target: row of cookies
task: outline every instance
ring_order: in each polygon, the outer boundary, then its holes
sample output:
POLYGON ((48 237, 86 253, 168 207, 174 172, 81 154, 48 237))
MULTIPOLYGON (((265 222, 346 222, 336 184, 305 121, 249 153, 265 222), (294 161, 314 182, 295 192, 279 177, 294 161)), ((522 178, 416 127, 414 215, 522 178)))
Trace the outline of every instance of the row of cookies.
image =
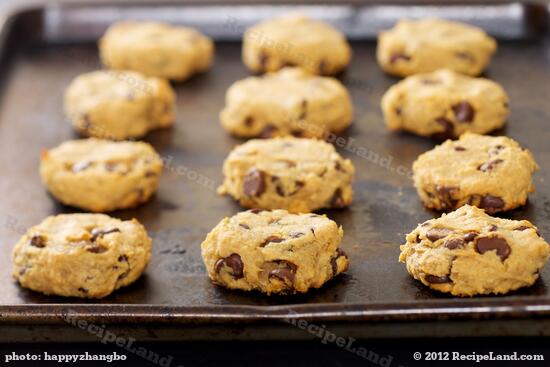
MULTIPOLYGON (((171 126, 174 119, 175 92, 165 78, 182 80, 208 67, 211 63, 213 48, 211 41, 194 30, 151 23, 122 23, 113 26, 99 42, 102 61, 113 69, 87 73, 76 78, 66 90, 64 99, 65 111, 77 131, 84 135, 102 137, 70 141, 42 153, 40 168, 41 178, 50 193, 63 203, 88 211, 105 212, 133 207, 147 201, 156 190, 162 170, 163 162, 153 147, 144 142, 112 141, 141 137, 152 129, 171 126), (139 71, 118 70, 129 68, 139 71)), ((21 286, 46 294, 87 298, 101 298, 135 281, 144 271, 151 257, 152 240, 143 226, 137 220, 123 221, 101 214, 66 214, 49 217, 27 231, 13 249, 13 276, 21 286)))

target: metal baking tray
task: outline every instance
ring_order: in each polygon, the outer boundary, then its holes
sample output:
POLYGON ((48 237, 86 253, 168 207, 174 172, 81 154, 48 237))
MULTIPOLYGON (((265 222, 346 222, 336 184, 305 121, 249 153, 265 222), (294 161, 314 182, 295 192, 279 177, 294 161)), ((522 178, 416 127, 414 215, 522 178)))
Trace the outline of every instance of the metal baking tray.
POLYGON ((546 32, 548 16, 546 3, 469 2, 465 5, 434 6, 427 3, 402 2, 391 5, 357 1, 346 3, 308 2, 305 6, 282 5, 232 4, 221 2, 147 3, 57 3, 16 9, 4 17, 0 37, 0 204, 0 329, 0 341, 93 340, 97 337, 65 321, 63 315, 103 324, 117 332, 148 340, 251 339, 307 339, 316 337, 284 321, 288 317, 322 324, 335 333, 356 338, 383 337, 502 335, 550 335, 550 266, 545 269, 534 286, 497 297, 454 298, 432 291, 412 279, 397 259, 404 236, 420 222, 438 215, 423 208, 409 178, 411 163, 421 153, 435 146, 433 141, 411 135, 389 133, 384 126, 380 106, 381 96, 397 79, 385 75, 375 62, 376 33, 402 17, 441 16, 480 25, 499 39, 499 50, 485 76, 500 82, 510 95, 512 113, 506 128, 497 132, 514 138, 533 152, 542 169, 535 176, 537 192, 531 196, 528 205, 505 215, 510 218, 531 220, 539 227, 541 234, 550 240, 550 107, 548 96, 550 81, 550 43, 546 32), (240 40, 244 28, 262 19, 295 9, 340 26, 351 38, 354 54, 351 66, 339 77, 352 94, 356 112, 353 126, 343 136, 346 146, 337 142, 339 152, 353 160, 356 167, 355 201, 348 210, 325 212, 345 229, 344 247, 352 261, 348 273, 305 295, 279 297, 225 290, 211 284, 202 265, 199 244, 218 221, 241 210, 230 198, 217 196, 215 189, 221 182, 221 164, 232 147, 242 142, 226 134, 219 125, 218 114, 223 107, 225 90, 235 81, 250 75, 240 60, 240 40), (177 85, 177 122, 172 129, 153 132, 146 138, 165 158, 166 166, 157 195, 148 203, 134 210, 114 212, 114 216, 126 219, 135 217, 145 225, 154 239, 153 260, 142 279, 98 302, 46 296, 19 288, 11 278, 10 251, 22 232, 49 215, 76 211, 57 204, 40 183, 38 171, 40 151, 77 137, 62 112, 62 92, 74 76, 100 67, 95 42, 109 24, 123 18, 154 19, 195 26, 216 39, 216 63, 210 71, 177 85))

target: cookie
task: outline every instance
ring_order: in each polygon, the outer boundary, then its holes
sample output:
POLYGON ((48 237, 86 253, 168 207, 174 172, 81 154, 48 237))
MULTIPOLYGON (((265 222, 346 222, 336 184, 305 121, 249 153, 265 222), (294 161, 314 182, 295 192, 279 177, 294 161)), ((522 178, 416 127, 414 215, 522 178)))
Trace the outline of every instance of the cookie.
POLYGON ((149 78, 135 72, 123 71, 96 71, 80 75, 74 79, 65 91, 64 104, 65 112, 76 130, 82 135, 114 140, 118 140, 141 137, 151 130, 171 126, 174 120, 175 93, 169 83, 165 79, 149 78))
POLYGON ((158 77, 181 81, 185 80, 195 74, 206 70, 211 66, 214 52, 214 46, 212 40, 194 29, 186 27, 176 26, 158 22, 123 21, 111 25, 99 42, 99 48, 101 60, 106 67, 119 70, 133 70, 152 77, 158 77))
POLYGON ((339 133, 350 125, 353 117, 353 109, 350 95, 342 84, 337 80, 332 78, 315 76, 299 68, 286 68, 280 71, 259 77, 250 77, 236 82, 228 90, 226 94, 226 104, 220 115, 221 123, 225 130, 236 136, 249 138, 256 137, 294 136, 324 138, 333 133, 339 133))
POLYGON ((482 210, 465 204, 460 209, 436 219, 430 220, 420 225, 406 237, 406 244, 402 246, 399 261, 405 263, 410 275, 432 289, 458 296, 469 296, 485 294, 503 294, 516 289, 532 285, 537 279, 549 256, 550 246, 540 235, 535 227, 527 220, 520 221, 495 218, 488 215, 482 210))
POLYGON ((465 24, 441 19, 425 19, 421 20, 401 20, 392 29, 380 33, 378 38, 377 55, 378 62, 382 69, 390 74, 398 76, 406 76, 414 74, 431 72, 441 68, 448 68, 460 73, 475 76, 479 75, 488 65, 497 48, 497 43, 480 28, 465 24))
POLYGON ((336 223, 324 216, 313 214, 291 214, 284 210, 264 211, 257 209, 240 213, 230 218, 223 219, 207 236, 201 246, 203 259, 210 278, 213 283, 232 289, 238 289, 247 291, 256 290, 269 294, 286 293, 303 293, 312 288, 320 288, 323 284, 337 275, 347 270, 350 260, 339 247, 344 232, 336 223))
POLYGON ((49 295, 68 296, 86 298, 103 298, 115 290, 130 284, 140 277, 149 262, 152 242, 143 226, 137 220, 123 221, 102 214, 65 214, 49 217, 26 232, 15 246, 12 255, 14 277, 22 287, 49 295))
POLYGON ((449 70, 440 70, 432 73, 420 74, 408 77, 390 88, 382 98, 382 107, 387 127, 393 131, 403 130, 422 136, 432 137, 439 140, 458 137, 467 131, 484 134, 500 128, 504 125, 509 114, 508 101, 508 96, 500 85, 487 79, 465 76, 449 70))
POLYGON ((285 138, 261 139, 251 140, 235 148, 224 162, 223 171, 225 179, 222 185, 217 191, 221 194, 227 194, 238 200, 241 205, 248 208, 277 209, 285 209, 294 213, 314 211, 323 208, 344 208, 352 203, 352 182, 355 170, 351 161, 340 156, 331 144, 318 140, 287 137, 285 138))
POLYGON ((531 153, 527 150, 520 147, 518 143, 508 137, 495 137, 466 133, 457 141, 450 140, 419 156, 413 164, 413 176, 414 184, 421 199, 426 207, 442 211, 451 211, 466 204, 473 205, 484 209, 490 214, 513 209, 525 204, 529 194, 535 190, 531 175, 539 168, 531 153))
POLYGON ((43 183, 54 197, 64 204, 93 212, 105 212, 121 209, 131 208, 147 201, 153 195, 157 188, 163 165, 160 157, 149 144, 142 142, 115 142, 92 138, 65 142, 51 150, 43 152, 41 157, 40 172, 43 183))
POLYGON ((343 33, 328 23, 314 20, 301 15, 292 14, 261 22, 246 30, 243 40, 242 56, 244 64, 251 70, 259 73, 279 70, 286 66, 297 66, 319 75, 334 75, 342 71, 350 63, 352 51, 343 33))

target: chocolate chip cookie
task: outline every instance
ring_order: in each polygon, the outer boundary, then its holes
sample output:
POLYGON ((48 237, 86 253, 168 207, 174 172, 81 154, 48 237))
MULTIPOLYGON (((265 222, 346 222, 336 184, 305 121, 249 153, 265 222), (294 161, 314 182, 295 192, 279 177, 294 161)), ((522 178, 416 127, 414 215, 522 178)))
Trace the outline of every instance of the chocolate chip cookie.
POLYGON ((162 161, 151 145, 143 142, 116 142, 91 138, 65 142, 54 149, 42 152, 40 170, 42 181, 55 198, 67 205, 94 212, 103 212, 134 207, 149 200, 157 188, 162 168, 162 161))
POLYGON ((145 77, 137 72, 123 71, 96 71, 80 75, 74 79, 66 90, 64 100, 65 113, 71 121, 75 129, 82 135, 106 139, 119 140, 142 137, 152 129, 171 127, 174 120, 175 93, 169 83, 163 79, 145 77))
POLYGON ((213 283, 232 289, 238 289, 247 291, 256 290, 269 294, 278 293, 303 293, 312 288, 319 288, 330 279, 347 270, 350 260, 339 246, 343 236, 343 231, 336 223, 324 216, 313 214, 291 214, 284 210, 265 211, 256 209, 240 213, 230 218, 223 219, 208 235, 202 245, 202 256, 209 275, 213 283))
POLYGON ((152 77, 158 77, 181 81, 185 80, 197 73, 208 69, 212 63, 214 51, 214 46, 212 40, 194 29, 187 27, 175 26, 158 22, 151 22, 123 21, 111 25, 99 42, 99 48, 101 60, 108 68, 120 70, 133 70, 152 77))
POLYGON ((284 138, 262 139, 251 140, 235 148, 224 162, 223 171, 225 177, 224 182, 218 190, 220 194, 228 194, 240 202, 242 206, 249 208, 276 209, 285 209, 291 212, 309 212, 324 208, 342 208, 351 204, 353 193, 351 186, 355 170, 351 161, 340 156, 331 144, 318 140, 288 137, 284 138))
POLYGON ((390 88, 382 98, 382 107, 386 123, 389 129, 393 131, 403 130, 422 136, 432 137, 438 140, 458 137, 467 131, 484 134, 502 127, 505 123, 509 114, 508 97, 502 87, 496 83, 487 79, 465 76, 449 70, 440 70, 432 73, 420 74, 408 77, 390 88))
POLYGON ((436 219, 430 220, 420 225, 406 237, 406 244, 401 247, 400 262, 405 263, 408 271, 413 277, 432 289, 458 296, 470 296, 482 294, 503 294, 519 288, 532 285, 537 279, 549 256, 550 246, 539 234, 536 227, 527 220, 520 221, 495 218, 488 215, 482 210, 465 204, 460 209, 436 219))
POLYGON ((341 132, 350 125, 353 117, 353 109, 350 96, 344 86, 337 80, 333 78, 316 76, 298 68, 286 68, 278 72, 270 73, 260 77, 251 77, 238 81, 231 86, 226 94, 226 104, 220 115, 222 126, 231 134, 242 137, 270 137, 291 135, 301 137, 327 138, 329 134, 341 132))
POLYGON ((424 19, 422 20, 401 20, 392 29, 380 33, 378 38, 377 55, 378 63, 386 73, 398 76, 403 76, 434 71, 441 68, 447 68, 463 74, 477 76, 486 68, 497 48, 497 43, 480 28, 457 22, 438 19, 424 19))
POLYGON ((275 71, 287 66, 297 66, 319 75, 334 75, 340 72, 349 64, 351 57, 351 49, 342 32, 327 23, 311 19, 302 15, 292 14, 260 22, 247 30, 244 35, 242 55, 244 64, 251 70, 255 72, 262 72, 275 71))
POLYGON ((450 140, 419 156, 413 165, 413 176, 414 184, 421 199, 428 208, 444 211, 451 211, 467 203, 484 209, 490 214, 513 209, 525 204, 529 194, 535 190, 531 175, 539 168, 531 153, 527 150, 520 147, 518 143, 508 137, 495 137, 466 133, 457 141, 450 140))
POLYGON ((66 214, 48 217, 38 225, 31 228, 24 234, 15 246, 12 256, 13 264, 13 276, 21 286, 44 294, 88 298, 103 298, 119 288, 129 285, 137 279, 145 269, 150 259, 152 242, 143 226, 137 220, 123 221, 101 214, 66 214))

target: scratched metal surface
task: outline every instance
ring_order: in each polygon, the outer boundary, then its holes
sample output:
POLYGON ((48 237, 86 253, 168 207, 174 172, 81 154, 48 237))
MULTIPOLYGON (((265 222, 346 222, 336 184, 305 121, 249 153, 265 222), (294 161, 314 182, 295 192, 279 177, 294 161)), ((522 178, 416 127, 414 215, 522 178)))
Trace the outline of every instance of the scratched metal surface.
MULTIPOLYGON (((223 106, 225 90, 235 81, 250 75, 241 62, 239 42, 217 43, 216 62, 211 70, 175 87, 177 94, 177 119, 173 128, 152 133, 146 138, 168 162, 157 195, 148 203, 134 210, 114 212, 113 216, 125 219, 135 217, 146 226, 154 240, 152 261, 144 276, 134 284, 98 301, 86 301, 41 295, 18 287, 11 279, 10 250, 25 229, 40 222, 45 216, 76 211, 58 204, 41 185, 38 173, 40 151, 76 137, 62 112, 62 92, 73 77, 99 67, 98 54, 93 44, 56 45, 45 43, 40 46, 23 47, 17 42, 7 43, 16 56, 2 68, 2 90, 0 108, 0 322, 55 322, 62 309, 69 307, 90 317, 127 323, 148 321, 169 322, 199 322, 277 318, 292 308, 313 319, 378 320, 428 319, 442 317, 481 318, 503 316, 520 318, 535 315, 548 315, 550 306, 550 268, 545 268, 535 286, 505 296, 456 299, 431 291, 412 279, 397 259, 404 236, 420 222, 438 215, 423 208, 406 173, 417 155, 433 147, 434 141, 405 134, 392 134, 385 129, 379 104, 382 94, 397 80, 382 73, 374 60, 375 43, 371 41, 353 41, 354 58, 350 67, 340 78, 352 94, 356 116, 353 125, 344 136, 349 146, 337 148, 357 166, 354 204, 347 210, 325 212, 345 229, 343 246, 352 261, 348 273, 307 294, 290 297, 266 297, 259 294, 228 291, 212 285, 207 278, 200 256, 200 243, 218 221, 240 210, 230 198, 217 196, 214 189, 221 181, 221 165, 228 152, 241 141, 227 135, 219 125, 218 114, 223 106), (369 158, 362 157, 357 150, 360 146, 372 153, 369 158)), ((550 240, 550 108, 548 101, 550 78, 550 44, 543 40, 501 42, 499 51, 486 75, 502 84, 510 95, 512 113, 506 128, 496 133, 510 136, 532 151, 541 167, 535 178, 537 189, 526 206, 506 215, 511 218, 531 220, 538 226, 542 235, 550 240)), ((16 33, 16 41, 32 35, 16 33)))

